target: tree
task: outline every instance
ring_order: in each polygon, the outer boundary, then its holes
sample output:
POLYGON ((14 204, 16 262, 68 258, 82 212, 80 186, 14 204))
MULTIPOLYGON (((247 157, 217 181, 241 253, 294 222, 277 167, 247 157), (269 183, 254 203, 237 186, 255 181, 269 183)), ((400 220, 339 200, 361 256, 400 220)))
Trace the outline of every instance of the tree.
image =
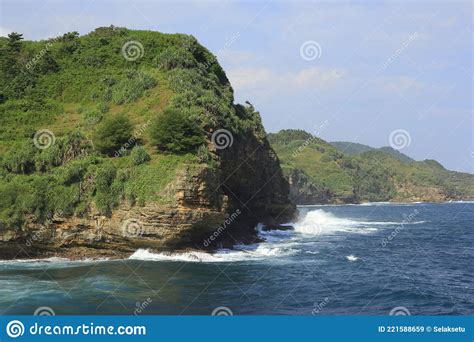
POLYGON ((23 34, 15 33, 17 32, 13 32, 9 34, 8 35, 8 45, 10 49, 14 51, 19 52, 21 48, 21 41, 23 38, 23 34))
POLYGON ((112 155, 120 150, 127 143, 132 140, 132 135, 133 127, 129 119, 124 115, 117 115, 106 118, 98 127, 93 136, 93 142, 96 149, 102 153, 109 155, 112 155))
POLYGON ((175 153, 183 153, 195 151, 200 145, 204 143, 204 136, 202 130, 196 122, 191 120, 182 113, 182 112, 175 109, 167 109, 160 115, 156 117, 152 123, 150 130, 150 136, 152 143, 160 150, 175 153))

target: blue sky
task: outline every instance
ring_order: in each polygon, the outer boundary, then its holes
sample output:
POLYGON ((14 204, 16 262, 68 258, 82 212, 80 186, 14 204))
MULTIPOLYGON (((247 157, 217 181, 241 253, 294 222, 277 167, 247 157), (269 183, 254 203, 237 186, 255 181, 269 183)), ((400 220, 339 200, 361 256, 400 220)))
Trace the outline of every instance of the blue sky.
POLYGON ((147 29, 173 33, 178 32, 191 34, 218 56, 234 88, 237 102, 250 100, 260 112, 268 133, 285 128, 302 128, 328 141, 343 140, 378 146, 389 145, 391 132, 401 129, 409 135, 410 144, 400 150, 416 159, 437 159, 450 169, 474 172, 472 80, 473 28, 471 2, 401 1, 380 2, 304 1, 243 1, 239 2, 217 1, 41 1, 1 0, 0 36, 15 31, 23 33, 25 38, 34 40, 55 36, 68 31, 87 33, 100 26, 116 25, 136 29, 147 29), (315 55, 307 55, 304 46, 314 47, 315 55))

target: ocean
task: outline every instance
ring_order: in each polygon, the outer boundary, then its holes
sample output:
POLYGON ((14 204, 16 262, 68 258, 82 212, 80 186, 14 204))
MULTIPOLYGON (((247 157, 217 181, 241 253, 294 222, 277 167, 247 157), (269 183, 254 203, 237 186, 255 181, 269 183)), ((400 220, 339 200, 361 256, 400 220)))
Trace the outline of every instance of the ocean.
POLYGON ((264 231, 258 226, 260 236, 267 241, 258 244, 237 246, 232 250, 221 250, 213 255, 202 252, 191 252, 183 254, 155 253, 140 249, 127 260, 71 261, 59 259, 10 261, 0 261, 0 314, 41 314, 45 315, 94 314, 145 315, 159 314, 182 315, 402 315, 474 315, 474 202, 455 202, 441 204, 421 203, 406 204, 376 203, 352 205, 300 206, 300 219, 293 223, 294 231, 264 231))

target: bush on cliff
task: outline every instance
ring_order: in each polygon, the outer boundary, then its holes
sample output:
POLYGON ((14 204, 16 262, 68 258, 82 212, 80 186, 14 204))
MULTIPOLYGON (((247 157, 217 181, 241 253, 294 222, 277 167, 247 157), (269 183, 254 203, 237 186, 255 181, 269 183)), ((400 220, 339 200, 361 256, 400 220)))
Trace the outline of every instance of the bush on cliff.
POLYGON ((105 119, 98 127, 93 137, 94 146, 101 153, 111 156, 120 150, 122 146, 130 140, 132 136, 133 127, 128 117, 121 115, 117 115, 105 119))
POLYGON ((190 119, 180 111, 173 109, 167 109, 160 115, 156 116, 151 126, 150 133, 150 137, 153 143, 159 150, 172 153, 183 153, 196 151, 199 146, 205 142, 203 132, 196 122, 190 119))

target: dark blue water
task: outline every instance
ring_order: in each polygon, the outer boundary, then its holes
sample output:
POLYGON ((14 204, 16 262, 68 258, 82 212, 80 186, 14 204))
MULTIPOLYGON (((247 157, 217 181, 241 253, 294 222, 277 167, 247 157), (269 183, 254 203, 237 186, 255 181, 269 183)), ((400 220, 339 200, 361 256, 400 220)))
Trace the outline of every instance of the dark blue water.
POLYGON ((0 262, 0 309, 2 314, 32 314, 38 307, 47 306, 57 314, 209 314, 215 309, 224 314, 230 312, 237 315, 275 314, 294 315, 387 315, 393 309, 398 312, 409 312, 413 315, 457 315, 474 314, 474 203, 469 203, 396 205, 391 204, 303 207, 295 232, 267 232, 262 234, 269 242, 251 246, 240 246, 237 251, 223 251, 213 256, 202 253, 189 253, 185 255, 165 255, 139 251, 133 256, 134 260, 122 260, 95 262, 42 261, 38 262, 0 262))

